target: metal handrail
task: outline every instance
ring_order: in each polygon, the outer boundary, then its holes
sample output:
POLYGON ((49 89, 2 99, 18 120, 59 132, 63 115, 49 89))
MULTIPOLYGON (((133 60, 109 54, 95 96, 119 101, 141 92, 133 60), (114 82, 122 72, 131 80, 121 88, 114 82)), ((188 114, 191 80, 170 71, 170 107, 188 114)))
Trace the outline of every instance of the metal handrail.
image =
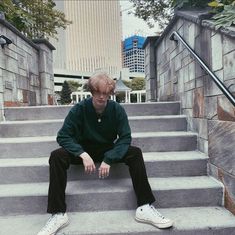
POLYGON ((170 37, 170 40, 173 40, 178 42, 178 38, 189 51, 196 60, 207 73, 211 76, 213 80, 226 97, 228 98, 231 103, 235 106, 235 98, 232 94, 224 84, 209 68, 205 63, 194 51, 185 41, 176 31, 173 31, 173 32, 170 37))

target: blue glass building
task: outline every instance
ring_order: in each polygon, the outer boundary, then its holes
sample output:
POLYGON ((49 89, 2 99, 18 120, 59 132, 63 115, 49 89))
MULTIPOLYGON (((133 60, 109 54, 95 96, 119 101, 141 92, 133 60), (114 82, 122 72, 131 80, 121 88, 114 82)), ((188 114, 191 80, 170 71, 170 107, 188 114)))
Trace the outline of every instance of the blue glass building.
POLYGON ((144 49, 142 49, 144 43, 146 38, 141 36, 135 35, 125 39, 123 43, 123 67, 128 68, 130 72, 139 72, 144 73, 144 49))

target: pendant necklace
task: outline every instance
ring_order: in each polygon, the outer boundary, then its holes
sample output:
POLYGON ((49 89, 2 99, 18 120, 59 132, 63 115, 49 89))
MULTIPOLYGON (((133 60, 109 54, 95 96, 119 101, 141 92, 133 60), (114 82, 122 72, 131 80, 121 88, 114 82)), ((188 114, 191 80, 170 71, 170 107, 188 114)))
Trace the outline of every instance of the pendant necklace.
POLYGON ((101 120, 101 114, 97 114, 97 120, 100 124, 101 120))

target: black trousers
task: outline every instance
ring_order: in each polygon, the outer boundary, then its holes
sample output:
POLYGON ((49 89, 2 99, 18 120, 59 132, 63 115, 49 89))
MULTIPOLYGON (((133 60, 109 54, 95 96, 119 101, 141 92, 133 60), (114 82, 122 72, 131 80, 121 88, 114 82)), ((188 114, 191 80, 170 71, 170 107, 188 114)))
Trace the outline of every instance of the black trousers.
MULTIPOLYGON (((48 203, 47 212, 51 213, 66 212, 65 192, 67 181, 67 170, 71 164, 82 164, 82 160, 80 157, 76 157, 71 154, 64 149, 60 148, 52 152, 49 160, 50 168, 50 177, 48 197, 48 203)), ((132 180, 133 187, 137 198, 137 207, 148 203, 154 203, 155 199, 150 186, 148 180, 144 163, 142 152, 138 147, 130 146, 127 152, 121 162, 124 162, 129 168, 130 175, 132 180)), ((89 155, 93 158, 94 162, 102 162, 104 152, 106 152, 107 148, 105 149, 100 149, 91 151, 85 150, 89 155)), ((109 169, 112 170, 112 167, 109 169)))

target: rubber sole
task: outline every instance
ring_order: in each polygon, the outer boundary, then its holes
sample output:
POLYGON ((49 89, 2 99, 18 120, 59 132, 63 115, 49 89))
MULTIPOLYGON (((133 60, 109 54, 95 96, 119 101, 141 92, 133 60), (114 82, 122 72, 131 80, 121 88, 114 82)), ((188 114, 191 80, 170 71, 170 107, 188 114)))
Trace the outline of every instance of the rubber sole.
POLYGON ((65 227, 69 225, 70 221, 69 223, 69 219, 67 222, 57 229, 54 233, 50 234, 51 235, 56 235, 57 232, 65 227))
POLYGON ((169 228, 173 226, 173 222, 170 222, 163 224, 162 223, 160 224, 153 223, 152 221, 140 219, 136 217, 135 216, 135 220, 138 222, 143 223, 150 224, 160 229, 164 229, 169 228))

